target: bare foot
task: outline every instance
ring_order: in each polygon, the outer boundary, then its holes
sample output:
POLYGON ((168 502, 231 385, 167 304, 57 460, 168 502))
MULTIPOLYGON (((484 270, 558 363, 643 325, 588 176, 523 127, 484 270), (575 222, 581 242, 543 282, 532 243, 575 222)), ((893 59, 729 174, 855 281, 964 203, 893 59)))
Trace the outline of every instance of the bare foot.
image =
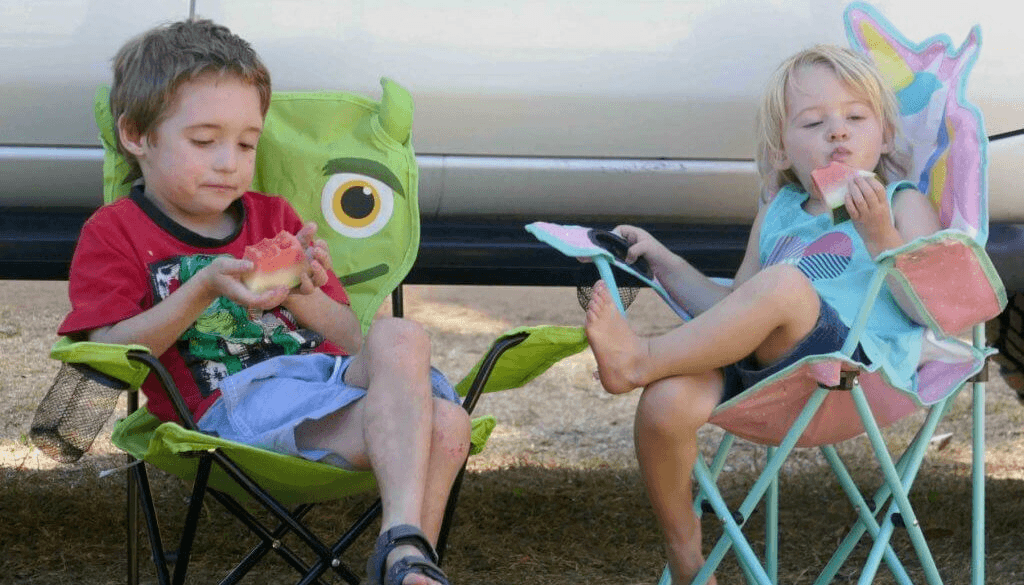
POLYGON ((598 364, 598 372, 601 383, 607 392, 615 394, 627 392, 642 385, 646 382, 640 374, 643 362, 647 357, 647 344, 632 331, 628 323, 618 309, 607 287, 603 282, 597 282, 587 309, 585 325, 586 334, 598 364))
MULTIPOLYGON (((701 542, 701 533, 700 526, 698 523, 687 541, 679 545, 679 549, 674 549, 671 543, 666 543, 666 551, 669 557, 669 565, 672 575, 673 585, 683 585, 690 584, 705 564, 705 560, 700 550, 701 542)), ((713 575, 706 581, 706 585, 716 585, 718 580, 713 575)))
MULTIPOLYGON (((688 571, 677 569, 671 561, 669 563, 670 570, 672 577, 672 585, 687 585, 691 584, 703 566, 703 559, 701 559, 702 563, 688 571)), ((705 583, 705 585, 717 585, 716 577, 712 574, 705 583)))

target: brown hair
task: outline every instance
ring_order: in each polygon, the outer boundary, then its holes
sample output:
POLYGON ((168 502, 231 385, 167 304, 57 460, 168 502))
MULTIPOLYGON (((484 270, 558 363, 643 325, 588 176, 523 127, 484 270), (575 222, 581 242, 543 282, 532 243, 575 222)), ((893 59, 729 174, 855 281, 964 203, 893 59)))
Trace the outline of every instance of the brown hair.
POLYGON ((884 138, 892 147, 889 153, 883 153, 875 170, 883 184, 902 177, 907 171, 906 162, 908 154, 896 151, 897 140, 901 133, 898 101, 893 92, 872 63, 865 57, 851 50, 830 45, 818 45, 795 54, 782 63, 769 80, 757 115, 757 147, 755 158, 762 183, 763 193, 774 192, 787 184, 799 182, 792 169, 779 171, 774 164, 784 156, 782 136, 787 115, 785 97, 786 89, 796 70, 804 66, 824 65, 830 68, 840 80, 866 99, 882 123, 884 138))
MULTIPOLYGON (((140 135, 153 139, 155 129, 174 105, 178 90, 182 84, 207 74, 232 75, 253 86, 259 93, 262 115, 266 114, 270 103, 271 85, 269 72, 249 43, 231 32, 228 28, 208 20, 186 20, 156 27, 128 41, 116 54, 113 61, 113 83, 110 94, 110 105, 114 126, 114 135, 118 137, 117 124, 123 115, 126 126, 140 135)), ((117 141, 118 150, 133 166, 128 182, 142 176, 136 159, 117 141)))

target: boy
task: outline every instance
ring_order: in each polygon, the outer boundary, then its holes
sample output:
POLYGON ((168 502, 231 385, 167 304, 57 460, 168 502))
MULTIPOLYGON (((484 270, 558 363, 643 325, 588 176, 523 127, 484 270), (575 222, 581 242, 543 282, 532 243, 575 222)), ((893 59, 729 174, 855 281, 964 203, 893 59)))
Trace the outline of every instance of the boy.
MULTIPOLYGON (((127 198, 98 210, 84 226, 71 267, 69 293, 73 307, 58 332, 91 341, 145 345, 168 367, 200 429, 226 438, 353 469, 371 469, 377 478, 383 505, 381 535, 368 565, 370 583, 448 584, 446 577, 432 561, 448 493, 469 449, 469 420, 446 381, 429 367, 429 338, 418 325, 398 319, 379 319, 364 338, 342 286, 333 273, 324 241, 314 239, 315 224, 304 224, 284 199, 246 191, 254 173, 254 156, 271 96, 270 75, 248 43, 211 21, 186 21, 158 27, 128 42, 115 57, 111 104, 120 149, 142 178, 127 198), (298 235, 311 264, 297 289, 280 287, 256 294, 239 280, 254 267, 241 258, 245 247, 285 230, 298 235)), ((175 416, 154 379, 143 384, 150 411, 164 420, 175 416)))

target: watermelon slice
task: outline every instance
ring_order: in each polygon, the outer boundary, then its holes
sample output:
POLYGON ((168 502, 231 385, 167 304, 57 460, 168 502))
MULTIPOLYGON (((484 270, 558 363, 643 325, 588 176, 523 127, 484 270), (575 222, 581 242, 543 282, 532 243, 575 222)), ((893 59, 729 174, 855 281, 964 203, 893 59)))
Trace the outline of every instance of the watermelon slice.
POLYGON ((243 284, 257 294, 281 286, 292 288, 299 284, 301 275, 310 269, 302 246, 296 236, 286 231, 282 231, 273 238, 266 238, 257 244, 246 247, 242 258, 253 262, 255 268, 241 278, 243 284))
POLYGON ((851 219, 845 207, 845 199, 850 181, 859 176, 870 177, 875 176, 874 172, 859 170, 842 163, 833 161, 826 167, 813 170, 811 174, 814 188, 817 194, 829 207, 832 211, 833 223, 839 223, 851 219))

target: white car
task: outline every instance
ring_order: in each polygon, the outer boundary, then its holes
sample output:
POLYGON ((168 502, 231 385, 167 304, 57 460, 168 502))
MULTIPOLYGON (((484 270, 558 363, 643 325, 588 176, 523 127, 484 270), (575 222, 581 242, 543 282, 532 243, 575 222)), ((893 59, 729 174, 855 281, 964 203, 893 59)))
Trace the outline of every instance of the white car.
MULTIPOLYGON (((415 101, 414 142, 421 168, 420 194, 424 242, 411 282, 568 284, 573 277, 572 262, 544 249, 521 228, 526 221, 546 220, 611 226, 624 221, 643 223, 710 274, 729 277, 739 262, 756 205, 758 183, 752 159, 755 103, 770 72, 783 58, 813 42, 845 44, 842 1, 782 2, 775 0, 529 0, 502 2, 463 0, 154 0, 143 3, 126 0, 1 0, 0 5, 0 243, 0 278, 64 278, 80 222, 101 203, 101 155, 92 113, 93 91, 110 80, 110 57, 126 39, 154 25, 195 15, 215 19, 250 41, 268 64, 278 90, 346 89, 377 96, 380 76, 392 77, 410 90, 415 101)), ((958 45, 975 23, 982 27, 983 43, 967 96, 982 109, 990 137, 991 253, 1010 291, 1024 290, 1024 205, 1020 204, 1024 146, 1024 71, 1020 39, 1021 6, 1000 0, 936 0, 926 3, 886 0, 875 7, 913 41, 945 33, 958 45)))

